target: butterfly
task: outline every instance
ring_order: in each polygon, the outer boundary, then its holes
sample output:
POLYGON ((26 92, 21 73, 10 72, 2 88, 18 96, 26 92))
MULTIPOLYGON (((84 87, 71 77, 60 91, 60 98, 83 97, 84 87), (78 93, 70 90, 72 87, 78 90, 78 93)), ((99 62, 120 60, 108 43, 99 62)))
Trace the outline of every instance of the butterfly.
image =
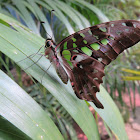
POLYGON ((98 108, 104 108, 100 101, 96 98, 96 93, 100 91, 99 86, 103 82, 102 78, 105 76, 104 72, 104 68, 112 61, 117 58, 118 55, 126 49, 132 46, 140 41, 140 21, 132 20, 120 20, 114 21, 104 23, 87 28, 77 32, 69 36, 56 45, 54 41, 48 38, 45 42, 45 56, 53 63, 57 73, 63 82, 63 83, 67 84, 68 80, 70 79, 71 84, 76 95, 80 99, 88 101, 92 101, 96 106, 98 108), (63 62, 63 66, 61 65, 61 61, 63 62))

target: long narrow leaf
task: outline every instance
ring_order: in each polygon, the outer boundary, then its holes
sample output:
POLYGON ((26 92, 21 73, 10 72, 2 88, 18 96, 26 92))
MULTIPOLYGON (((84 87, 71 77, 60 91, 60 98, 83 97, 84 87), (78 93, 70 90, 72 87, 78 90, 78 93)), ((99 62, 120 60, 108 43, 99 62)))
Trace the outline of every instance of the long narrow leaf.
POLYGON ((56 137, 61 140, 63 140, 63 139, 60 133, 53 122, 35 101, 23 90, 13 81, 5 74, 1 71, 0 72, 0 115, 7 119, 7 120, 13 124, 19 129, 31 138, 34 139, 39 139, 37 140, 46 139, 51 140, 56 138, 56 137))
POLYGON ((44 14, 43 13, 39 7, 35 2, 36 1, 31 0, 33 1, 29 0, 28 1, 30 5, 31 3, 32 7, 34 7, 36 15, 38 16, 38 20, 39 18, 41 22, 42 21, 45 23, 43 25, 47 33, 52 36, 52 31, 50 26, 46 18, 46 15, 44 14))
POLYGON ((126 81, 133 81, 140 80, 140 77, 136 76, 131 77, 133 76, 122 76, 122 79, 126 81))
MULTIPOLYGON (((92 103, 90 103, 102 118, 109 127, 113 132, 118 139, 122 140, 126 140, 128 139, 125 129, 123 120, 121 115, 118 109, 113 101, 114 100, 111 100, 109 95, 105 89, 101 88, 100 89, 100 94, 101 92, 100 97, 98 93, 97 95, 97 98, 103 103, 104 107, 104 108, 105 109, 101 110, 95 107, 96 106, 92 103)), ((101 85, 100 87, 102 87, 101 85)))
POLYGON ((13 2, 16 6, 23 16, 25 20, 26 25, 27 24, 30 29, 32 29, 35 33, 39 34, 39 32, 36 26, 34 21, 29 12, 24 5, 23 1, 16 0, 12 0, 13 2))
POLYGON ((56 3, 58 8, 62 10, 70 19, 71 17, 71 19, 77 26, 77 28, 78 26, 81 31, 83 28, 84 28, 81 22, 81 21, 78 16, 74 13, 72 9, 73 9, 73 8, 63 2, 56 0, 55 1, 56 3))
POLYGON ((122 71, 129 73, 140 75, 140 71, 133 70, 127 69, 122 69, 122 71))
POLYGON ((63 14, 57 7, 57 3, 54 1, 49 0, 45 0, 46 2, 50 7, 56 11, 55 15, 62 21, 63 24, 64 22, 64 26, 65 25, 67 29, 70 34, 74 33, 74 31, 72 27, 66 18, 63 14))
POLYGON ((104 22, 108 22, 110 20, 103 14, 105 13, 101 12, 101 10, 96 7, 97 6, 92 5, 89 3, 83 0, 70 0, 73 2, 78 5, 80 4, 85 6, 84 7, 88 8, 89 9, 95 13, 97 15, 100 20, 100 21, 104 22))
POLYGON ((31 140, 31 138, 29 137, 24 133, 17 128, 4 118, 1 116, 0 117, 0 140, 20 140, 18 139, 23 140, 31 140))

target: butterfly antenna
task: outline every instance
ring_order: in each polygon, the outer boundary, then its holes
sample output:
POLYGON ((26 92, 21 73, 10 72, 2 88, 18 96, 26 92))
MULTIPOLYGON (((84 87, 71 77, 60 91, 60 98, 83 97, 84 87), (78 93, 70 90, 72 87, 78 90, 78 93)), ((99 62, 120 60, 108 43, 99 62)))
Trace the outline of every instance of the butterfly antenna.
POLYGON ((46 73, 48 74, 48 72, 47 72, 52 65, 52 63, 51 63, 48 68, 47 68, 42 76, 41 81, 41 85, 43 82, 43 78, 46 73))
MULTIPOLYGON (((54 39, 53 28, 53 12, 56 10, 51 10, 51 20, 50 24, 52 32, 52 36, 46 32, 47 34, 47 36, 48 34, 51 39, 54 39)), ((41 23, 46 23, 43 21, 41 21, 41 23)))
POLYGON ((51 23, 50 24, 52 32, 52 38, 50 39, 54 39, 53 26, 53 14, 54 16, 53 12, 56 10, 51 10, 51 23))
MULTIPOLYGON (((46 30, 47 35, 52 39, 52 37, 46 30)), ((46 22, 42 21, 41 20, 41 24, 44 24, 46 22)))

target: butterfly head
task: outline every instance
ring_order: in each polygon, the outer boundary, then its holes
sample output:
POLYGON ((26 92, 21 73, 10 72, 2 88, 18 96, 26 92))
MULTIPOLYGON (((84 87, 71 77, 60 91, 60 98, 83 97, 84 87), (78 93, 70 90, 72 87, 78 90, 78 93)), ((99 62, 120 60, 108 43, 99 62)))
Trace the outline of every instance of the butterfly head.
POLYGON ((53 40, 49 38, 47 40, 46 38, 45 44, 45 48, 55 48, 55 44, 53 40))

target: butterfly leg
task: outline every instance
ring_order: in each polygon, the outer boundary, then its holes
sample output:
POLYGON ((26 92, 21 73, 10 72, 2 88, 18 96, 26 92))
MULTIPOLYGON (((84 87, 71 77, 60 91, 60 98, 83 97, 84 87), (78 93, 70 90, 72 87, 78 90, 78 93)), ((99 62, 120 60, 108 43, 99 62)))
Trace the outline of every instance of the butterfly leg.
POLYGON ((43 78, 44 76, 52 65, 52 62, 47 69, 45 71, 41 78, 41 83, 42 85, 43 78))
POLYGON ((38 63, 39 61, 44 55, 40 55, 42 56, 35 62, 31 65, 24 69, 23 70, 25 71, 29 68, 33 66, 33 65, 38 63))
POLYGON ((42 55, 37 53, 39 53, 39 51, 43 48, 41 47, 45 47, 43 46, 45 45, 41 46, 39 50, 35 53, 32 54, 21 60, 16 62, 17 63, 21 62, 27 59, 28 58, 32 58, 36 55, 42 55))

